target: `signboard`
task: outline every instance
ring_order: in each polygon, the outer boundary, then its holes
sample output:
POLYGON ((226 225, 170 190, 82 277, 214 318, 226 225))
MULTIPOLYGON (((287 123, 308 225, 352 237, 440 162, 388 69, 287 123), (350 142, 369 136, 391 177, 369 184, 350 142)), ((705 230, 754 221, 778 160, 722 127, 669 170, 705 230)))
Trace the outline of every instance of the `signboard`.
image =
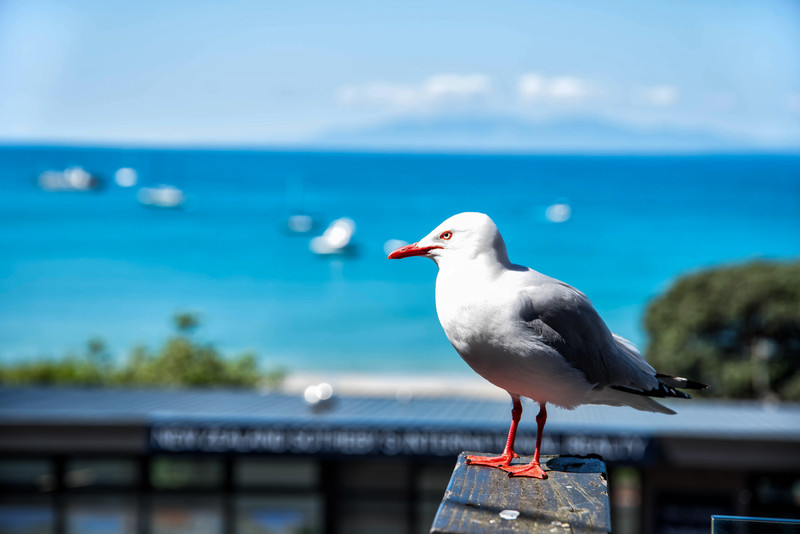
MULTIPOLYGON (((318 455, 455 456, 464 451, 501 451, 505 445, 506 434, 472 429, 343 427, 307 426, 213 425, 189 423, 158 423, 151 426, 149 444, 152 452, 193 453, 279 454, 318 455)), ((606 461, 630 463, 642 463, 651 456, 651 442, 649 438, 637 435, 547 434, 543 437, 543 454, 599 454, 606 461)), ((531 453, 535 447, 535 434, 518 433, 515 450, 531 453)))

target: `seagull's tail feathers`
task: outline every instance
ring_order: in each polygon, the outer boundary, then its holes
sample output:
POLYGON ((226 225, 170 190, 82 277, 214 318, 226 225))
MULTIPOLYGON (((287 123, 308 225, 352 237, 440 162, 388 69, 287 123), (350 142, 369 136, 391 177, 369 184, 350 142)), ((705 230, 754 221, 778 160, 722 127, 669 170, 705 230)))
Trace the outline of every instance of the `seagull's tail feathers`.
POLYGON ((604 388, 596 394, 597 403, 616 405, 626 405, 642 411, 649 411, 670 414, 677 413, 651 398, 675 398, 690 399, 691 395, 674 388, 678 387, 690 389, 706 389, 707 385, 684 378, 661 374, 654 375, 658 381, 657 387, 647 390, 642 390, 624 386, 614 385, 604 388))
POLYGON ((707 385, 694 381, 680 377, 675 377, 659 373, 655 375, 658 382, 655 388, 645 390, 616 385, 609 386, 613 389, 627 393, 649 397, 691 399, 691 395, 677 389, 676 387, 691 389, 704 389, 708 387, 707 385))
POLYGON ((639 410, 670 414, 676 414, 673 410, 661 404, 652 398, 674 398, 691 399, 690 395, 676 388, 701 390, 707 388, 705 384, 685 378, 658 373, 645 361, 636 347, 627 340, 614 334, 614 339, 623 356, 628 363, 636 367, 639 372, 635 374, 635 378, 627 380, 626 385, 611 384, 593 391, 593 403, 616 405, 626 405, 639 410))
POLYGON ((651 397, 662 398, 674 398, 691 399, 690 395, 677 389, 677 387, 689 389, 706 389, 707 385, 681 377, 675 377, 659 373, 654 376, 658 380, 656 388, 646 390, 617 385, 607 387, 595 392, 593 403, 614 405, 626 405, 639 410, 670 414, 677 413, 656 401, 651 397))
POLYGON ((644 392, 640 392, 626 388, 620 388, 612 386, 611 388, 604 388, 592 392, 592 398, 589 402, 593 404, 602 404, 614 406, 628 406, 641 411, 646 411, 674 415, 676 412, 653 399, 644 392))

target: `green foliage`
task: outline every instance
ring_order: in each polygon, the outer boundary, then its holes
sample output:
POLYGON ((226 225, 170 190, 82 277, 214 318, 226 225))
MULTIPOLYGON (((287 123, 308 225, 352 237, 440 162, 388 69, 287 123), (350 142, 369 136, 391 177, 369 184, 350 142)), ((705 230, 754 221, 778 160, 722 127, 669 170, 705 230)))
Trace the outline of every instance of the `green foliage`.
POLYGON ((187 312, 180 312, 173 315, 173 320, 178 331, 183 334, 189 334, 195 330, 199 325, 199 317, 195 314, 187 312))
POLYGON ((79 355, 69 354, 60 359, 47 359, 0 366, 0 384, 31 385, 139 386, 185 387, 279 387, 285 376, 285 371, 279 367, 262 373, 258 368, 257 357, 254 353, 246 353, 233 358, 225 358, 213 345, 199 343, 190 338, 190 334, 200 325, 197 315, 181 312, 173 317, 177 334, 166 341, 158 351, 152 352, 145 346, 134 347, 127 359, 119 364, 114 363, 102 339, 93 339, 88 342, 85 354, 79 355))
POLYGON ((645 315, 645 327, 651 340, 646 353, 647 360, 663 372, 685 376, 710 384, 709 394, 724 398, 773 398, 787 400, 800 400, 800 262, 786 263, 753 262, 747 264, 713 269, 686 276, 680 279, 663 295, 651 302, 645 315))

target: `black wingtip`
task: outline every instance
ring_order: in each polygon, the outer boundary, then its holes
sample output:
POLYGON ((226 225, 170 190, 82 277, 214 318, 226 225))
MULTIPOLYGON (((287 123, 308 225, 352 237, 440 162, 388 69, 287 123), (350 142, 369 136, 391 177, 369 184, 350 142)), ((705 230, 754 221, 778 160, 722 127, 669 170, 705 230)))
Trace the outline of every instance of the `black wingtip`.
POLYGON ((699 390, 707 389, 709 386, 703 383, 682 377, 677 377, 670 375, 659 373, 656 376, 660 383, 676 388, 699 390))
POLYGON ((708 385, 682 377, 677 377, 670 375, 659 373, 655 375, 658 381, 658 386, 650 390, 643 390, 622 386, 610 386, 613 388, 628 393, 651 397, 664 398, 674 398, 691 399, 691 396, 680 389, 702 390, 708 388, 708 385))
POLYGON ((617 385, 611 386, 611 388, 628 393, 649 397, 664 398, 673 398, 692 399, 691 395, 660 382, 657 388, 650 390, 639 390, 617 385))

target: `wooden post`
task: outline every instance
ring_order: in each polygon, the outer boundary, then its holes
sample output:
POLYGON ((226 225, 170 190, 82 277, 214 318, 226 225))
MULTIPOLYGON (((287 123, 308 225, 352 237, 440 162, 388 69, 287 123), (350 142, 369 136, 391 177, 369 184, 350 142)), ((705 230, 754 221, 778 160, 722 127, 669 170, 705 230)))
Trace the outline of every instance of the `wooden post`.
MULTIPOLYGON (((496 468, 467 465, 465 459, 466 454, 487 454, 462 452, 459 458, 431 528, 431 534, 466 534, 491 533, 604 534, 611 532, 608 490, 605 463, 598 459, 567 456, 542 456, 541 464, 548 476, 545 480, 526 478, 509 478, 506 472, 496 468)), ((530 458, 521 458, 515 462, 530 462, 530 458)))

